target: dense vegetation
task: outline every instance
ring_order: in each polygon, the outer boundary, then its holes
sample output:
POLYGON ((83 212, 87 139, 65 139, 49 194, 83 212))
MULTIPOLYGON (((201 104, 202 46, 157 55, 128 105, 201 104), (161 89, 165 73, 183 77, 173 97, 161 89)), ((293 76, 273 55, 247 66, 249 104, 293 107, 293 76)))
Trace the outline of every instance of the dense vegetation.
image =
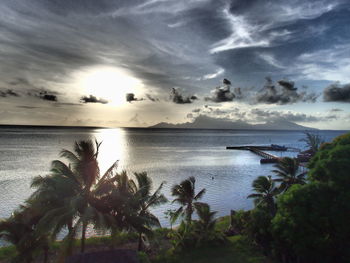
POLYGON ((145 172, 128 175, 125 171, 117 173, 117 163, 113 164, 104 174, 100 174, 98 162, 99 143, 91 141, 81 141, 74 144, 74 151, 62 150, 59 156, 67 161, 56 160, 52 162, 50 174, 43 177, 39 176, 33 179, 32 186, 35 190, 22 206, 7 219, 0 222, 0 236, 14 246, 0 249, 0 259, 5 258, 18 262, 31 262, 39 258, 46 262, 53 255, 58 262, 63 262, 67 256, 77 252, 77 246, 84 253, 87 245, 103 246, 111 248, 130 242, 136 243, 142 260, 146 262, 224 262, 270 262, 274 261, 288 263, 350 262, 350 212, 350 133, 337 138, 331 143, 321 144, 321 139, 309 134, 306 140, 315 155, 308 165, 308 173, 300 172, 298 160, 286 157, 281 160, 272 172, 274 176, 260 176, 252 182, 253 192, 247 197, 254 199, 255 208, 249 211, 231 211, 231 216, 218 220, 209 205, 200 201, 205 193, 205 188, 197 191, 195 178, 191 177, 172 187, 173 202, 179 205, 178 209, 166 212, 171 224, 180 219, 180 225, 175 229, 161 229, 158 218, 150 212, 150 208, 157 206, 168 201, 161 192, 163 184, 159 185, 156 190, 152 192, 152 180, 145 172), (88 226, 105 231, 106 237, 85 239, 88 226), (67 234, 62 242, 55 241, 62 231, 67 234), (192 220, 195 212, 198 219, 192 220), (80 245, 76 238, 80 234, 80 245))

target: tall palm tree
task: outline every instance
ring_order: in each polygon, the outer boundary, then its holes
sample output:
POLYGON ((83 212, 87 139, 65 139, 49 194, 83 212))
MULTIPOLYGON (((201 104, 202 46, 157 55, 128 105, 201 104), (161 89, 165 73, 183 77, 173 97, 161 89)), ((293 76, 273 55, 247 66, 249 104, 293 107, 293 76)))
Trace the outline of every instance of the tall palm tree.
POLYGON ((68 165, 58 159, 52 162, 51 175, 44 177, 38 177, 33 180, 32 186, 38 188, 31 197, 32 200, 36 200, 37 203, 41 203, 43 208, 47 212, 40 224, 45 228, 53 228, 56 235, 66 225, 69 230, 69 236, 74 237, 73 233, 75 233, 78 226, 82 225, 81 236, 81 252, 84 252, 85 248, 86 229, 90 221, 100 225, 103 215, 93 205, 95 199, 94 194, 94 188, 97 183, 100 176, 100 172, 97 159, 100 143, 89 140, 76 142, 74 146, 74 152, 67 150, 61 150, 60 157, 68 159, 68 165), (74 219, 76 222, 73 227, 74 219))
POLYGON ((305 134, 305 138, 300 139, 299 141, 302 141, 306 143, 306 144, 312 152, 314 154, 317 152, 321 145, 324 141, 319 135, 306 132, 305 134))
POLYGON ((137 187, 134 181, 127 176, 126 170, 119 173, 111 171, 110 173, 106 173, 98 182, 94 191, 94 194, 96 198, 94 206, 101 212, 110 215, 114 222, 110 227, 112 232, 123 229, 127 230, 132 229, 132 226, 138 225, 141 221, 138 215, 139 205, 135 197, 137 187))
MULTIPOLYGON (((160 192, 165 182, 162 182, 155 192, 151 193, 152 191, 152 179, 148 176, 146 172, 141 173, 134 173, 135 177, 136 177, 137 187, 135 194, 135 196, 139 204, 139 210, 138 215, 143 219, 145 223, 145 227, 147 227, 151 232, 151 227, 156 226, 160 227, 161 226, 158 218, 153 214, 149 210, 149 208, 158 206, 167 202, 166 197, 162 194, 160 192)), ((141 250, 142 246, 142 229, 139 233, 139 240, 138 249, 141 250)))
POLYGON ((275 166, 276 170, 275 168, 273 171, 278 178, 274 179, 275 182, 280 182, 280 187, 282 191, 286 191, 287 190, 294 184, 305 184, 305 177, 306 173, 305 172, 299 173, 299 163, 297 159, 292 158, 288 157, 283 157, 285 158, 280 159, 278 163, 275 166))
POLYGON ((78 194, 81 189, 80 184, 76 176, 70 168, 61 161, 56 160, 51 163, 51 170, 49 175, 45 176, 37 176, 32 181, 31 187, 36 189, 28 200, 30 201, 32 207, 34 206, 41 209, 42 213, 45 215, 42 219, 42 226, 45 227, 44 231, 50 228, 53 229, 53 237, 61 230, 66 227, 71 234, 73 230, 73 222, 76 211, 67 208, 69 207, 69 202, 78 194))
POLYGON ((97 207, 102 211, 111 215, 115 223, 111 228, 112 232, 116 230, 136 230, 139 234, 139 250, 141 249, 142 243, 142 234, 151 234, 153 226, 160 226, 158 218, 149 211, 149 208, 168 202, 164 195, 160 193, 164 183, 161 184, 153 194, 152 191, 152 181, 146 172, 138 173, 134 173, 136 182, 127 175, 126 171, 122 171, 121 173, 110 173, 109 176, 103 176, 99 181, 95 190, 95 195, 98 199, 97 207))
POLYGON ((177 217, 181 215, 186 216, 187 223, 191 223, 192 219, 192 215, 194 211, 194 205, 199 204, 201 203, 197 201, 202 198, 206 191, 206 189, 204 189, 200 190, 196 195, 195 193, 195 178, 191 176, 187 179, 182 181, 180 184, 172 186, 172 196, 177 197, 171 202, 175 202, 180 204, 181 205, 179 209, 175 212, 174 221, 177 217))
POLYGON ((256 193, 250 194, 247 198, 254 198, 255 207, 256 206, 265 206, 269 209, 271 216, 275 215, 276 209, 274 197, 279 193, 279 189, 275 187, 275 184, 271 177, 271 176, 260 176, 254 180, 252 184, 253 189, 256 193))

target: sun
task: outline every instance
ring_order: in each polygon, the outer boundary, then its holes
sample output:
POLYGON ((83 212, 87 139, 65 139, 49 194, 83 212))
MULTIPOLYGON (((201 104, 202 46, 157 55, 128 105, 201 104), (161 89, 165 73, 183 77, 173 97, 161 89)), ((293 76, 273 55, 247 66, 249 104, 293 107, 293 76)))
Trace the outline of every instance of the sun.
POLYGON ((126 93, 137 93, 142 87, 142 82, 120 69, 112 67, 94 67, 83 72, 79 74, 78 79, 79 85, 83 93, 88 96, 91 95, 95 96, 101 99, 107 100, 110 105, 118 106, 126 103, 126 93))

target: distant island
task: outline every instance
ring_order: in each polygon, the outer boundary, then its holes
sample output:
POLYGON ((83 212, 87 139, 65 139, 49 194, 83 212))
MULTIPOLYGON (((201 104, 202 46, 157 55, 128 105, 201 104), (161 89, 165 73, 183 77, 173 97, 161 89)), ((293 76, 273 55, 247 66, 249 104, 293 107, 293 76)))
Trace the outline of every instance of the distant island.
POLYGON ((192 129, 225 129, 252 130, 250 129, 257 130, 317 130, 317 129, 304 126, 285 120, 277 120, 271 121, 261 124, 250 124, 246 122, 240 120, 236 121, 232 121, 228 119, 222 118, 214 118, 203 115, 199 115, 193 122, 189 122, 177 124, 162 122, 152 126, 147 127, 150 128, 167 128, 171 129, 175 128, 192 129))

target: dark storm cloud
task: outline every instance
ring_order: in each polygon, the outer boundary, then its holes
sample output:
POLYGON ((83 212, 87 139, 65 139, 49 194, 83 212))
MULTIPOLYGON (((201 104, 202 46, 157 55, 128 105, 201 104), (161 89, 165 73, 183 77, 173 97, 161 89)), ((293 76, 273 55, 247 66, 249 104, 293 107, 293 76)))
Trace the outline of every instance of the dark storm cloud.
POLYGON ((0 90, 0 97, 11 97, 9 96, 15 97, 19 97, 20 95, 16 92, 11 89, 3 89, 5 90, 0 90))
POLYGON ((350 101, 350 84, 341 85, 338 83, 334 83, 324 89, 323 94, 323 100, 327 102, 342 102, 349 103, 350 101))
POLYGON ((185 96, 181 94, 179 90, 175 88, 172 88, 170 96, 171 101, 177 104, 185 104, 192 103, 193 101, 198 99, 197 96, 193 95, 189 96, 185 96))
POLYGON ((83 103, 96 103, 107 104, 108 102, 107 100, 100 98, 95 97, 97 96, 90 95, 89 96, 85 96, 81 97, 80 101, 83 103))
POLYGON ((239 85, 253 82, 273 69, 278 75, 282 69, 275 66, 282 65, 292 57, 300 56, 303 45, 311 50, 316 44, 329 45, 326 41, 319 41, 327 33, 331 39, 333 34, 347 36, 338 32, 322 30, 327 15, 340 16, 340 1, 313 0, 306 3, 300 0, 273 3, 261 1, 189 1, 182 0, 176 1, 109 1, 105 0, 97 1, 48 0, 26 1, 4 1, 0 7, 4 16, 0 20, 3 36, 0 41, 5 48, 3 59, 10 61, 12 65, 23 68, 23 72, 30 71, 33 66, 43 79, 62 81, 74 70, 78 70, 82 67, 107 64, 128 69, 137 77, 141 79, 150 87, 164 90, 175 87, 179 87, 198 92, 201 86, 195 80, 183 81, 184 76, 199 78, 217 71, 217 65, 223 65, 222 69, 236 77, 239 85), (12 23, 10 17, 15 17, 18 23, 12 23), (302 43, 311 39, 312 43, 302 43), (23 65, 22 60, 30 62, 23 65), (62 77, 57 80, 56 76, 62 77))
POLYGON ((278 81, 277 81, 280 86, 288 90, 293 91, 297 90, 298 89, 294 87, 294 83, 293 81, 285 80, 280 80, 278 81))
POLYGON ((239 100, 243 99, 243 95, 242 90, 240 87, 236 87, 232 93, 231 88, 231 81, 225 78, 224 80, 223 78, 223 86, 216 87, 215 89, 211 91, 211 96, 205 98, 206 101, 210 101, 218 103, 223 102, 227 102, 235 100, 239 100))
POLYGON ((234 97, 235 99, 235 94, 230 91, 230 86, 224 86, 222 87, 217 87, 213 90, 211 92, 211 96, 205 98, 206 101, 221 102, 226 102, 233 101, 234 97))
POLYGON ((58 100, 57 97, 57 96, 59 93, 54 91, 50 91, 42 89, 34 89, 27 92, 28 97, 29 96, 39 98, 43 100, 48 101, 56 102, 58 100))
POLYGON ((226 85, 231 85, 231 81, 225 78, 223 80, 223 84, 226 85))
POLYGON ((292 104, 298 102, 315 102, 318 96, 317 94, 313 93, 307 93, 306 91, 298 92, 298 88, 294 87, 294 82, 287 80, 280 80, 274 83, 270 77, 266 77, 266 82, 264 86, 255 96, 255 101, 259 103, 274 104, 281 104, 279 105, 288 104, 292 104))
POLYGON ((126 96, 126 101, 129 102, 136 101, 140 101, 144 100, 142 98, 140 99, 136 98, 134 93, 127 93, 126 96))
POLYGON ((57 101, 57 96, 52 94, 44 94, 40 96, 41 99, 49 101, 57 101))
MULTIPOLYGON (((327 85, 331 81, 348 79, 348 67, 350 29, 349 2, 345 0, 290 0, 269 1, 217 0, 182 0, 174 1, 152 0, 78 0, 37 0, 33 1, 19 0, 0 1, 0 56, 2 61, 0 65, 0 87, 11 88, 23 97, 30 90, 45 88, 67 95, 68 101, 77 101, 81 95, 89 94, 79 86, 77 76, 101 67, 111 67, 119 69, 140 80, 144 86, 145 94, 139 95, 150 101, 158 101, 155 97, 146 94, 166 94, 174 87, 202 97, 208 96, 209 101, 218 102, 229 101, 256 102, 282 105, 291 103, 315 101, 317 96, 313 94, 314 88, 306 90, 297 89, 293 83, 284 80, 256 93, 254 97, 248 87, 260 87, 262 78, 268 75, 277 80, 286 77, 312 87, 318 87, 312 83, 317 80, 325 81, 319 85, 327 85), (209 93, 223 75, 232 78, 232 87, 220 87, 209 93)), ((172 95, 172 101, 181 104, 192 102, 196 97, 185 96, 180 92, 172 95)), ((100 99, 93 96, 84 96, 81 102, 104 103, 100 99)), ((51 95, 61 100, 61 95, 50 93, 40 99, 55 99, 51 95)))

